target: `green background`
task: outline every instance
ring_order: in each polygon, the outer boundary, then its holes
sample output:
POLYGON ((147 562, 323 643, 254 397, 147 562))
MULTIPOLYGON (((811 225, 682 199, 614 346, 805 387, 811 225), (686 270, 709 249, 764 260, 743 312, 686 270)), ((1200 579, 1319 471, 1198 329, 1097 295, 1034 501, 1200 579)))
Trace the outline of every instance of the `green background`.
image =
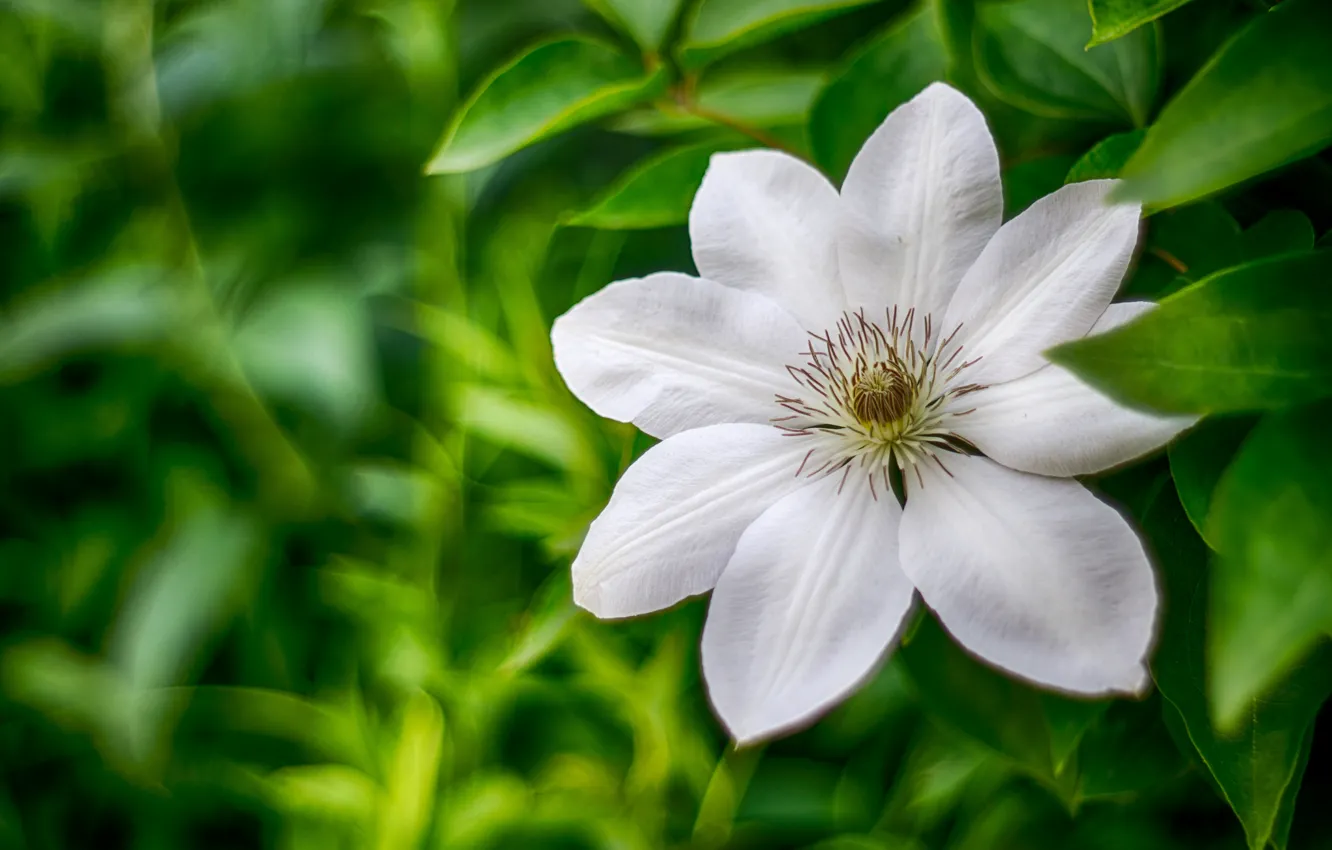
POLYGON ((1332 848, 1332 741, 1317 721, 1332 684, 1332 443, 1332 255, 1315 247, 1332 222, 1332 3, 1308 0, 601 0, 0 0, 0 848, 795 848, 925 848, 1332 848), (704 599, 640 620, 603 623, 572 607, 568 564, 619 475, 652 441, 587 411, 566 391, 550 360, 550 320, 612 280, 692 267, 684 219, 710 153, 759 146, 786 148, 839 181, 859 146, 890 110, 935 80, 948 80, 980 104, 999 142, 1008 217, 1067 181, 1119 175, 1151 215, 1122 297, 1165 299, 1161 309, 1109 335, 1051 353, 1124 403, 1207 417, 1166 452, 1086 483, 1135 518, 1157 562, 1165 609, 1146 699, 1087 703, 1033 690, 969 659, 924 615, 902 648, 862 690, 812 728, 759 748, 731 750, 700 686, 697 649, 704 599))

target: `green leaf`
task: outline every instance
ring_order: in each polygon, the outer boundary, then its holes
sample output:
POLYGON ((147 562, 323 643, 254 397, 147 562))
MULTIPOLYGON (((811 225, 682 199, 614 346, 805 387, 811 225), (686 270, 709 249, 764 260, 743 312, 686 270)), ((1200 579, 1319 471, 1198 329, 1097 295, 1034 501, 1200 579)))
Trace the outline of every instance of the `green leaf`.
POLYGON ((1127 122, 1135 126, 1146 125, 1161 78, 1156 30, 1150 26, 1113 43, 1088 49, 1084 46, 1092 26, 1085 6, 1066 0, 1017 0, 1013 2, 979 4, 976 13, 978 27, 974 33, 975 67, 983 83, 1000 98, 1017 107, 1041 116, 1079 120, 1127 122))
POLYGON ((1088 0, 1093 24, 1092 37, 1088 46, 1093 46, 1120 38, 1188 2, 1190 0, 1088 0))
POLYGON ((766 41, 788 32, 806 27, 821 20, 870 3, 876 0, 701 0, 695 8, 680 54, 682 63, 689 67, 699 67, 738 49, 766 41))
POLYGON ((1152 667, 1157 687, 1178 711, 1194 749, 1244 827, 1251 850, 1265 850, 1270 841, 1281 848, 1303 772, 1312 722, 1332 683, 1326 653, 1285 681, 1268 699, 1251 701, 1237 731, 1223 736, 1211 726, 1206 699, 1204 653, 1208 588, 1208 549, 1194 531, 1172 491, 1165 488, 1140 518, 1164 584, 1164 620, 1152 667))
POLYGON ((931 83, 945 78, 948 60, 936 16, 932 8, 926 7, 895 23, 875 36, 855 54, 819 94, 810 113, 809 130, 811 146, 817 161, 829 175, 839 178, 844 175, 862 145, 893 109, 910 99, 931 83))
POLYGON ((1189 519, 1211 548, 1216 549, 1216 541, 1206 532, 1207 520, 1215 489, 1230 462, 1256 422, 1255 416, 1208 418, 1174 441, 1168 448, 1169 465, 1178 496, 1189 519))
POLYGON ((1003 171, 1004 219, 1011 219, 1041 198, 1062 187, 1065 176, 1077 160, 1074 154, 1055 154, 1024 161, 1010 167, 1003 171))
POLYGON ((1124 172, 1123 194, 1160 206, 1173 206, 1213 193, 1314 152, 1332 142, 1332 54, 1328 50, 1328 35, 1332 30, 1332 5, 1320 0, 1288 0, 1259 17, 1222 48, 1208 65, 1166 106, 1124 172))
POLYGON ((824 83, 823 74, 814 71, 771 69, 746 69, 741 71, 707 76, 698 85, 694 96, 698 111, 691 112, 668 102, 628 113, 612 121, 610 125, 614 130, 642 135, 672 135, 694 130, 725 126, 699 113, 711 114, 761 128, 804 125, 812 102, 824 83))
POLYGON ((1244 261, 1240 225, 1222 206, 1212 200, 1156 213, 1147 220, 1148 230, 1145 246, 1136 269, 1123 291, 1123 296, 1159 299, 1222 269, 1237 265, 1244 261))
POLYGON ((563 222, 568 225, 612 229, 646 229, 683 224, 687 221, 690 207, 714 153, 737 145, 714 142, 666 151, 637 165, 619 178, 609 189, 583 209, 568 216, 563 222))
POLYGON ((659 94, 665 86, 665 71, 645 74, 639 63, 605 42, 579 35, 545 42, 526 51, 483 82, 459 110, 427 168, 429 173, 454 173, 474 170, 495 162, 536 141, 615 112, 659 94))
POLYGON ((1065 178, 1064 184, 1117 177, 1124 166, 1140 145, 1145 135, 1145 130, 1140 129, 1109 136, 1101 141, 1074 163, 1065 178))
POLYGON ((680 9, 681 0, 583 0, 587 5, 618 28, 629 34, 644 51, 651 53, 660 49, 680 9))
POLYGON ((1312 252, 1271 258, 1219 272, 1163 300, 1159 308, 1114 331, 1059 346, 1048 355, 1122 402, 1161 411, 1198 414, 1279 408, 1310 401, 1332 394, 1332 303, 1332 252, 1312 252))
POLYGON ((1242 234, 1241 249, 1247 259, 1255 259, 1287 253, 1311 250, 1315 244, 1315 234, 1312 223, 1304 213, 1293 210, 1278 210, 1268 214, 1242 234))
POLYGON ((1210 644, 1212 668, 1209 691, 1218 727, 1229 730, 1239 724, 1250 704, 1321 641, 1332 623, 1332 448, 1326 434, 1332 403, 1326 401, 1312 406, 1268 415, 1252 432, 1217 487, 1207 529, 1220 555, 1214 565, 1210 644))
POLYGON ((1079 790, 1081 799, 1116 798, 1136 794, 1179 777, 1189 766, 1171 740, 1169 732, 1161 720, 1162 701, 1154 696, 1143 702, 1119 700, 1109 704, 1094 726, 1083 736, 1077 756, 1080 781, 1079 790))

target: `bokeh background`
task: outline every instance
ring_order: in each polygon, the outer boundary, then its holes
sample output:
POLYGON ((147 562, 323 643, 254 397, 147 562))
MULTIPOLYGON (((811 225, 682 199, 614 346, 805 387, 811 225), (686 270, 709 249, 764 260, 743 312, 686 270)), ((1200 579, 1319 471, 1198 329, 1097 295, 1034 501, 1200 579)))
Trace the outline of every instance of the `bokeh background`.
MULTIPOLYGON (((1332 676, 1306 659, 1297 693, 1263 693, 1242 731, 1207 740, 1201 683, 1208 552, 1178 500, 1165 455, 1090 483, 1134 513, 1161 554, 1171 614, 1156 676, 1163 689, 1177 668, 1181 698, 1085 703, 1036 692, 970 660, 926 617, 872 682, 813 728, 763 747, 734 751, 711 714, 697 672, 703 599, 644 620, 601 624, 572 606, 568 570, 584 529, 649 438, 594 416, 567 393, 551 363, 550 320, 611 280, 667 269, 693 271, 683 216, 711 151, 778 143, 812 159, 838 180, 861 142, 888 111, 934 79, 949 79, 979 99, 1000 139, 1009 216, 1078 173, 1114 173, 1167 100, 1273 3, 1197 0, 1090 54, 1091 19, 1085 1, 712 3, 740 21, 736 45, 697 37, 692 60, 672 51, 700 4, 601 2, 547 0, 0 0, 0 848, 218 848, 578 848, 950 848, 1332 848, 1332 743, 1313 726, 1332 676), (576 31, 659 77, 627 101, 566 133, 461 125, 463 100, 522 50, 576 31)), ((1153 218, 1126 294, 1159 298, 1219 268, 1312 245, 1332 222, 1332 167, 1307 148, 1293 165, 1153 218)), ((1228 460, 1254 418, 1223 418, 1202 451, 1228 460)))

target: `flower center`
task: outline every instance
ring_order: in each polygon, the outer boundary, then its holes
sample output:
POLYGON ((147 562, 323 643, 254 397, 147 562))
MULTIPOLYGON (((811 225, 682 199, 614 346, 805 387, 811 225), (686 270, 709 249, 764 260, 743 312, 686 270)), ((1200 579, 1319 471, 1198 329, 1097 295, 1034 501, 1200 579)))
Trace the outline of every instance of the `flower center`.
POLYGON ((864 311, 843 314, 834 329, 812 335, 802 363, 787 365, 787 371, 801 389, 800 395, 777 395, 777 403, 789 414, 771 420, 790 436, 809 438, 814 442, 796 474, 850 476, 853 468, 865 471, 876 499, 875 476, 880 476, 886 493, 889 486, 888 467, 894 463, 904 472, 914 468, 918 482, 923 483, 918 464, 932 461, 947 472, 939 454, 964 450, 967 444, 953 431, 952 419, 972 413, 953 401, 983 387, 960 380, 960 375, 976 361, 961 358, 962 346, 956 342, 961 326, 939 340, 930 315, 918 320, 914 309, 901 314, 897 307, 886 309, 882 323, 868 319, 864 311))
POLYGON ((901 419, 909 412, 914 401, 915 387, 908 377, 892 365, 879 361, 853 378, 849 395, 850 407, 862 424, 869 425, 875 424, 886 425, 901 419))

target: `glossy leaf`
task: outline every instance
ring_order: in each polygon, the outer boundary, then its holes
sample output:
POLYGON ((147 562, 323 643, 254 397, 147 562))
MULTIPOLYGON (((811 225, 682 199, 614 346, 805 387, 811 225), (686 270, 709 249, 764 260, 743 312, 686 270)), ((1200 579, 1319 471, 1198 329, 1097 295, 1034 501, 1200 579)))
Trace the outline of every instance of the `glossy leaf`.
POLYGON ((784 33, 799 29, 831 16, 868 4, 875 0, 701 0, 694 9, 681 50, 681 59, 687 66, 696 67, 713 61, 730 52, 768 40, 784 33))
POLYGON ((1332 413, 1332 403, 1324 402, 1307 407, 1268 415, 1250 435, 1218 485, 1206 529, 1221 555, 1214 567, 1210 645, 1211 674, 1209 693, 1218 725, 1228 730, 1240 723, 1251 702, 1262 695, 1332 630, 1332 497, 1332 444, 1327 439, 1327 424, 1332 413))
POLYGON ((427 168, 430 173, 466 172, 491 164, 525 146, 575 126, 605 116, 655 96, 664 84, 664 73, 645 74, 638 61, 622 54, 610 44, 578 35, 542 43, 525 52, 487 78, 459 110, 427 168))
POLYGON ((947 56, 934 10, 927 7, 894 24, 870 40, 820 92, 810 113, 809 130, 811 145, 816 159, 826 172, 835 177, 843 176, 863 144, 894 108, 909 100, 931 83, 943 79, 947 69, 947 56))
POLYGON ((1186 0, 1088 0, 1093 23, 1092 38, 1088 46, 1100 44, 1122 37, 1190 1, 1186 0))
POLYGON ((1294 674, 1266 699, 1250 701, 1238 727, 1223 735, 1212 726, 1206 700, 1205 645, 1207 639, 1208 549, 1192 528, 1173 492, 1166 487, 1140 518, 1164 584, 1165 616, 1152 668, 1157 687, 1179 713, 1195 751, 1244 827, 1251 850, 1265 850, 1269 843, 1284 849, 1290 812, 1302 778, 1313 719, 1332 685, 1332 670, 1325 655, 1294 674))
POLYGON ((1219 272, 1163 300, 1159 308, 1112 332, 1059 346, 1049 355, 1104 391, 1130 404, 1171 412, 1208 413, 1279 408, 1332 395, 1332 335, 1326 331, 1332 321, 1332 252, 1312 252, 1275 257, 1219 272))
POLYGON ((1147 27, 1111 44, 1087 49, 1085 45, 1092 26, 1085 7, 1065 0, 1017 0, 1013 2, 978 4, 974 47, 976 68, 986 86, 1004 101, 1036 114, 1055 118, 1119 122, 1140 126, 1147 123, 1161 78, 1156 29, 1147 27))
POLYGON ((660 49, 680 9, 681 0, 583 0, 593 9, 617 27, 628 33, 645 51, 654 52, 660 49))
POLYGON ((1125 169, 1123 194, 1161 206, 1177 205, 1226 188, 1311 153, 1332 142, 1332 54, 1328 50, 1328 33, 1332 31, 1332 5, 1320 0, 1288 0, 1259 17, 1232 39, 1164 109, 1150 130, 1143 144, 1125 169))
POLYGON ((563 222, 568 225, 611 229, 644 229, 683 224, 687 221, 690 207, 713 154, 736 146, 723 143, 707 143, 699 145, 671 150, 643 161, 617 180, 610 188, 585 208, 570 215, 563 222))

